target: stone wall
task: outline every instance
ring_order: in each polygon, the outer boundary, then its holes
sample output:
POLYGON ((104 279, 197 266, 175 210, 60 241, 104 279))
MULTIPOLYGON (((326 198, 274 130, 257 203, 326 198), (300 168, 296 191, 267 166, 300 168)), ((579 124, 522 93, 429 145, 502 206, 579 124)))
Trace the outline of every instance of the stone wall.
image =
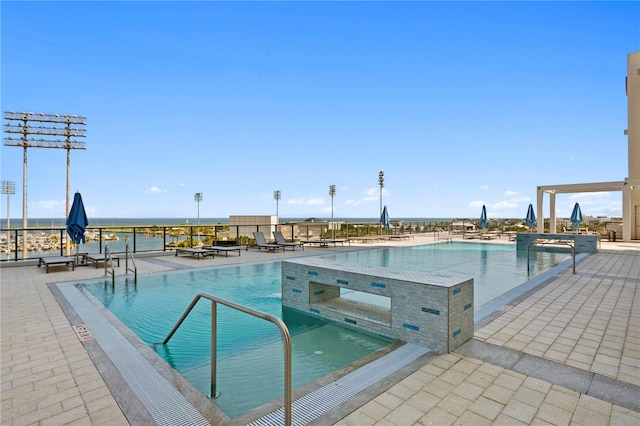
MULTIPOLYGON (((548 240, 569 241, 574 243, 575 253, 596 253, 598 248, 598 234, 577 234, 565 233, 561 234, 537 233, 517 233, 516 246, 517 250, 527 250, 528 245, 536 240, 548 240)), ((564 250, 569 249, 568 246, 564 250)))
POLYGON ((315 258, 282 261, 282 305, 356 329, 420 345, 441 353, 450 352, 472 337, 474 329, 473 278, 449 273, 430 273, 334 262, 315 258), (390 302, 388 307, 340 297, 340 288, 387 297, 390 302))

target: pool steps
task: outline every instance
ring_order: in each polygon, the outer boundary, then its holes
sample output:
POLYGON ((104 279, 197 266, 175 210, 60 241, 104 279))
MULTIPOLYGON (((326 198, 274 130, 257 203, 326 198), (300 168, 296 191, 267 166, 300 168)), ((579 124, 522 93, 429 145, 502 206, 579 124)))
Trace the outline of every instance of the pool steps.
MULTIPOLYGON (((305 425, 330 411, 366 389, 382 380, 423 355, 429 352, 428 348, 409 343, 393 351, 331 383, 320 388, 294 401, 292 405, 292 425, 305 425)), ((281 408, 248 424, 251 426, 261 426, 280 425, 284 424, 284 408, 281 408)))

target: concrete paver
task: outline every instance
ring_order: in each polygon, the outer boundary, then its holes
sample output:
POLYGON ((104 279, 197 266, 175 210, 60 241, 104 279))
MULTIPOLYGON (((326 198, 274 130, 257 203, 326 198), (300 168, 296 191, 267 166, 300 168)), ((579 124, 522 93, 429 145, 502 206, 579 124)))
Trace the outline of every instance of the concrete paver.
MULTIPOLYGON (((517 304, 501 308, 502 315, 477 330, 473 339, 513 350, 519 355, 554 362, 625 384, 635 391, 640 384, 640 294, 637 289, 640 278, 640 247, 627 244, 620 250, 605 251, 589 256, 580 263, 576 275, 564 272, 517 304)), ((85 267, 70 271, 56 269, 47 275, 41 267, 2 267, 1 286, 1 424, 48 424, 127 425, 128 421, 46 284, 51 281, 82 280, 102 277, 104 270, 85 267)), ((440 356, 381 392, 334 423, 338 425, 522 424, 640 424, 639 412, 531 375, 456 352, 440 356)), ((136 259, 140 274, 183 268, 192 268, 312 254, 314 249, 276 254, 243 252, 241 257, 215 257, 215 261, 182 257, 158 257, 148 260, 136 259)), ((390 243, 394 245, 420 244, 428 241, 416 240, 390 243)))

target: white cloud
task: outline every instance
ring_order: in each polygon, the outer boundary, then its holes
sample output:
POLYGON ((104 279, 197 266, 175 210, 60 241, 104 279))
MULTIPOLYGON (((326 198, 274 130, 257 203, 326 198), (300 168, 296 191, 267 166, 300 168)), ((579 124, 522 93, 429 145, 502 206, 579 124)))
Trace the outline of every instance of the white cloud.
POLYGON ((286 204, 293 205, 302 205, 305 203, 305 199, 303 198, 299 198, 297 199, 289 199, 286 203, 286 204))
MULTIPOLYGON (((378 196, 379 192, 379 188, 371 188, 364 191, 365 195, 366 196, 371 197, 378 196)), ((383 194, 384 192, 384 187, 383 189, 383 194)))
POLYGON ((308 198, 306 202, 307 205, 323 205, 325 204, 325 200, 320 198, 308 198))
POLYGON ((29 205, 29 211, 38 216, 45 217, 51 217, 66 216, 66 201, 52 200, 41 200, 43 201, 38 201, 29 205))
POLYGON ((471 201, 468 206, 468 207, 473 208, 480 208, 484 205, 486 205, 485 201, 479 200, 475 200, 477 201, 471 201))
POLYGON ((489 188, 489 186, 487 185, 482 185, 480 188, 483 190, 488 190, 489 188))
MULTIPOLYGON (((364 203, 378 201, 380 200, 380 188, 374 188, 370 188, 364 191, 364 197, 360 199, 357 205, 361 203, 364 203)), ((382 193, 383 198, 384 198, 390 195, 388 191, 383 188, 382 193)))
POLYGON ((496 210, 503 209, 510 209, 517 208, 518 204, 512 201, 501 201, 497 203, 496 203, 491 207, 496 210))
POLYGON ((160 188, 156 186, 153 186, 151 187, 144 192, 149 193, 157 194, 167 192, 167 191, 160 188))
POLYGON ((509 197, 513 197, 517 195, 518 195, 518 193, 514 191, 508 190, 507 189, 504 193, 505 196, 509 197))

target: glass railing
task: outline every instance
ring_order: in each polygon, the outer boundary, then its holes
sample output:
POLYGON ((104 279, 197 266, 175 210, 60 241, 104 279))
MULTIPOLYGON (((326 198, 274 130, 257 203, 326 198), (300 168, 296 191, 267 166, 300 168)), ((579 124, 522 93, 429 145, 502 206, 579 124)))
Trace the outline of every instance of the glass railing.
POLYGON ((341 222, 335 221, 335 231, 331 221, 305 223, 301 222, 273 225, 233 225, 225 224, 211 225, 121 226, 87 227, 85 234, 85 243, 67 246, 67 235, 65 227, 40 227, 0 229, 0 261, 17 261, 35 259, 45 256, 71 256, 79 253, 88 254, 102 254, 107 246, 111 253, 124 253, 127 243, 133 253, 170 251, 182 247, 191 247, 203 245, 249 245, 254 243, 253 232, 262 232, 267 240, 273 239, 272 231, 277 230, 281 231, 286 239, 292 241, 302 241, 318 238, 360 238, 370 236, 379 236, 422 233, 449 227, 450 222, 413 222, 391 223, 390 229, 384 229, 379 222, 363 223, 341 222))

